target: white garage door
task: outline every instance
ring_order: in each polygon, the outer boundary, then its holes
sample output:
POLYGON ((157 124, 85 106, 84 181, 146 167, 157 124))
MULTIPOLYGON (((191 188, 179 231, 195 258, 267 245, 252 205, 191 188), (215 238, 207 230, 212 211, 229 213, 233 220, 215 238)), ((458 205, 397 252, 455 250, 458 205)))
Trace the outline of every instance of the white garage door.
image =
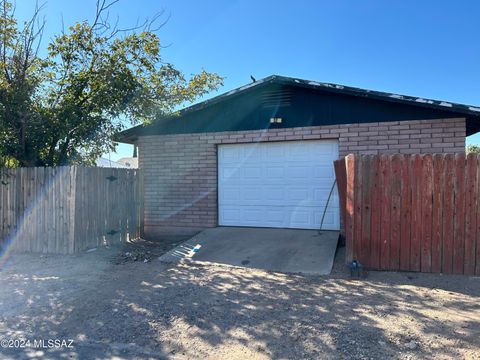
MULTIPOLYGON (((219 145, 218 151, 219 221, 219 225, 315 229, 319 229, 321 220, 329 194, 335 179, 333 163, 338 157, 338 144, 336 140, 321 140, 317 141, 294 141, 267 143, 219 145)), ((327 208, 322 229, 339 230, 339 206, 336 186, 327 208)))

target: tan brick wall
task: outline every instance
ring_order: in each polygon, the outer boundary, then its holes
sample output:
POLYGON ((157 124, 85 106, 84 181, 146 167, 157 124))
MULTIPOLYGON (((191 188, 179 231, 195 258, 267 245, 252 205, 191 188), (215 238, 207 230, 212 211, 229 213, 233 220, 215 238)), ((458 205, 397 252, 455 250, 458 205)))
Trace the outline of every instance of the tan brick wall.
POLYGON ((217 226, 217 144, 318 139, 338 139, 340 156, 350 153, 373 154, 448 152, 463 152, 465 148, 465 136, 466 128, 465 119, 441 119, 439 120, 424 120, 341 125, 248 131, 147 136, 141 137, 138 142, 139 150, 139 166, 145 170, 145 237, 154 237, 163 233, 193 233, 207 227, 217 226))

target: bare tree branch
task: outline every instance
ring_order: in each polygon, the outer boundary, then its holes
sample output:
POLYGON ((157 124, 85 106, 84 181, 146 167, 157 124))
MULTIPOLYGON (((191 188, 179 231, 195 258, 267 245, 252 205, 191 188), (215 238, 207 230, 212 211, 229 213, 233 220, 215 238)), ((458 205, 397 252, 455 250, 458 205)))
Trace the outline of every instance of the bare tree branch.
POLYGON ((94 19, 91 25, 92 29, 98 32, 99 35, 105 36, 107 41, 123 33, 129 33, 140 29, 147 32, 157 32, 170 21, 171 14, 168 14, 163 21, 159 21, 165 14, 165 10, 163 9, 159 12, 155 14, 150 18, 145 18, 142 22, 138 18, 134 26, 132 26, 123 28, 119 26, 119 20, 118 16, 113 24, 109 23, 110 15, 108 9, 120 1, 121 0, 112 0, 107 2, 107 0, 97 0, 96 5, 96 11, 94 19))

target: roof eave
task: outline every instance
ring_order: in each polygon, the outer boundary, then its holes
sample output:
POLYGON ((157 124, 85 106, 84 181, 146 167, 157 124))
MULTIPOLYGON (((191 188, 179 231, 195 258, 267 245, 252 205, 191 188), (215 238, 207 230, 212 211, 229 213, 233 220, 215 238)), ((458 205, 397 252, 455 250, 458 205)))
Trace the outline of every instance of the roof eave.
POLYGON ((344 94, 352 96, 368 98, 395 103, 439 110, 456 114, 460 114, 465 117, 470 116, 475 117, 480 119, 480 108, 472 105, 460 104, 445 101, 402 95, 352 87, 334 84, 317 82, 274 75, 271 78, 286 85, 291 85, 338 94, 344 94))

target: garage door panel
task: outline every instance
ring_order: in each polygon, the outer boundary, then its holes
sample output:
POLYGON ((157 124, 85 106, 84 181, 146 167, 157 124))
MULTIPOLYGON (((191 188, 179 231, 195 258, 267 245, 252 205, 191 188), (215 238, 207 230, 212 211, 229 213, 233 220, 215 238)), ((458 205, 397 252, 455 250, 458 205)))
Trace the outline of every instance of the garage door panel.
POLYGON ((220 154, 219 155, 220 160, 224 160, 226 161, 233 160, 237 160, 241 158, 240 154, 242 151, 242 149, 238 147, 227 147, 229 148, 224 148, 220 154))
MULTIPOLYGON (((219 190, 219 196, 222 200, 220 204, 245 206, 250 205, 265 205, 291 207, 325 207, 330 189, 326 188, 322 191, 318 191, 314 189, 298 189, 294 190, 284 187, 250 187, 241 186, 233 188, 219 190)), ((338 198, 332 194, 328 206, 334 208, 338 208, 338 198)))
POLYGON ((297 210, 293 211, 290 217, 292 224, 295 224, 296 226, 307 227, 311 224, 311 211, 307 211, 307 209, 303 209, 305 210, 297 210))
MULTIPOLYGON (((322 188, 315 189, 313 190, 314 198, 313 196, 313 201, 318 202, 326 202, 328 198, 331 188, 326 187, 322 187, 322 188)), ((334 201, 338 198, 337 197, 334 191, 331 196, 332 204, 332 206, 336 206, 334 205, 339 201, 334 201)))
POLYGON ((244 172, 244 178, 247 179, 261 179, 263 175, 262 173, 263 171, 261 170, 263 170, 261 166, 246 166, 243 168, 244 172))
POLYGON ((240 201, 240 194, 237 188, 233 186, 227 186, 229 187, 224 187, 220 189, 219 190, 219 198, 223 198, 223 203, 226 204, 230 203, 235 204, 239 199, 240 201))
POLYGON ((286 168, 286 177, 290 179, 300 179, 307 180, 311 178, 311 174, 312 172, 310 167, 306 163, 304 166, 292 165, 286 168))
POLYGON ((258 217, 262 217, 261 211, 260 207, 251 207, 244 209, 243 214, 242 214, 245 221, 250 222, 255 222, 260 218, 258 217))
MULTIPOLYGON (((265 160, 277 162, 279 162, 283 160, 285 156, 285 147, 281 145, 283 144, 281 143, 271 143, 271 146, 265 147, 264 146, 265 152, 264 151, 265 157, 264 161, 265 160)), ((263 147, 263 144, 259 144, 259 145, 263 147)))
POLYGON ((239 191, 240 198, 239 200, 243 201, 247 201, 247 203, 248 203, 252 201, 258 200, 258 189, 250 187, 243 187, 242 191, 240 193, 239 191))
MULTIPOLYGON (((324 216, 323 224, 322 228, 325 229, 330 230, 334 230, 338 229, 338 224, 337 226, 338 220, 337 221, 338 215, 338 208, 336 209, 327 209, 324 216)), ((318 228, 319 228, 321 223, 321 219, 323 215, 323 207, 322 209, 318 209, 314 214, 314 223, 317 229, 318 228)))
POLYGON ((241 171, 241 168, 231 165, 226 165, 219 169, 219 180, 223 181, 224 182, 240 182, 241 178, 238 173, 241 171))
MULTIPOLYGON (((333 161, 338 158, 338 144, 335 140, 303 141, 253 144, 232 144, 219 146, 219 225, 300 228, 319 228, 321 219, 334 179, 333 161)), ((339 229, 338 195, 334 191, 325 215, 323 229, 339 229)))
POLYGON ((317 165, 313 167, 313 176, 316 178, 331 178, 333 175, 334 177, 334 170, 330 167, 332 166, 324 165, 317 165))
MULTIPOLYGON (((262 199, 263 197, 268 201, 276 201, 283 202, 285 199, 285 191, 283 186, 279 187, 280 186, 268 187, 264 189, 262 199)), ((257 192, 258 194, 258 189, 257 192)))
POLYGON ((310 189, 304 188, 289 188, 286 193, 288 202, 289 201, 294 201, 295 203, 299 203, 300 201, 304 202, 308 201, 311 202, 312 198, 311 193, 312 193, 310 189))
POLYGON ((265 169, 265 176, 270 179, 278 179, 283 181, 285 176, 285 170, 283 166, 269 166, 267 165, 265 169))
POLYGON ((283 210, 279 209, 270 208, 266 211, 266 215, 267 223, 271 224, 272 227, 276 226, 280 226, 284 223, 284 219, 285 215, 283 210))
POLYGON ((310 158, 311 154, 310 155, 310 150, 311 150, 309 146, 298 145, 296 144, 291 144, 293 145, 289 146, 286 158, 287 161, 304 161, 310 158))
POLYGON ((260 164, 264 163, 265 159, 265 151, 262 147, 254 146, 256 144, 243 144, 243 148, 241 152, 239 152, 240 156, 238 160, 238 164, 244 163, 251 164, 260 164), (245 161, 248 159, 248 162, 245 161))
POLYGON ((227 205, 225 206, 224 206, 220 215, 220 220, 222 223, 229 224, 235 223, 240 217, 241 213, 241 211, 239 208, 233 207, 227 205))
MULTIPOLYGON (((227 207, 222 212, 220 219, 221 225, 234 226, 276 227, 290 228, 319 229, 321 218, 323 214, 323 207, 299 208, 288 207, 286 208, 270 206, 263 206, 245 206, 240 209, 234 209, 227 207)), ((332 230, 338 229, 338 223, 336 220, 336 213, 332 208, 325 213, 325 217, 323 225, 323 229, 332 230)))

